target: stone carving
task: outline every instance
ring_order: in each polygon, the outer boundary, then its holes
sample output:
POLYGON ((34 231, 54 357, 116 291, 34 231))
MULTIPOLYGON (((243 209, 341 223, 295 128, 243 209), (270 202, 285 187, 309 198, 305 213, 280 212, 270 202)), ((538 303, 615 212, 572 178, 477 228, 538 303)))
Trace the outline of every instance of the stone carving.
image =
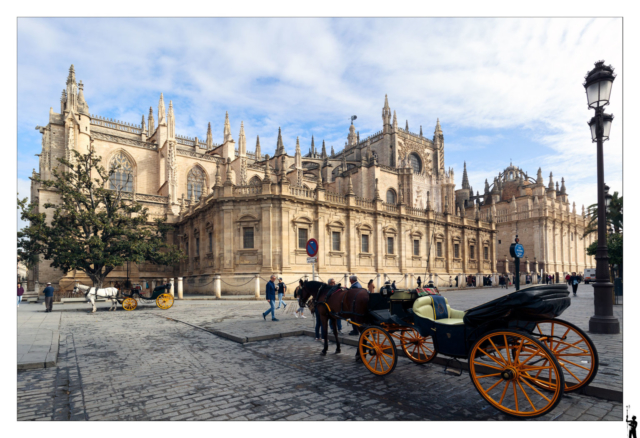
POLYGON ((138 147, 144 148, 152 150, 157 150, 157 145, 151 143, 134 140, 121 137, 113 135, 96 132, 93 132, 91 135, 93 139, 102 140, 120 144, 138 147))

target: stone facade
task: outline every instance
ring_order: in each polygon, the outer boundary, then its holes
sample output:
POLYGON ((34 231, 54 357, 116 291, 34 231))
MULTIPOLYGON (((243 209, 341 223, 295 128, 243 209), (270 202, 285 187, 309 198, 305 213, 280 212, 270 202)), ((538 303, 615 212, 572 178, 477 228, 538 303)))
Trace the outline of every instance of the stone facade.
POLYGON ((596 239, 594 233, 583 238, 584 230, 588 223, 583 205, 581 213, 577 213, 575 201, 571 206, 563 177, 560 186, 557 181, 554 185, 552 172, 549 177, 549 184, 545 186, 540 168, 535 179, 516 166, 510 165, 496 177, 491 185, 486 179, 483 195, 477 191, 475 195, 468 181, 465 164, 462 189, 456 191, 456 206, 463 214, 473 208, 483 221, 490 217, 495 218, 497 231, 494 244, 497 252, 497 270, 501 273, 509 272, 513 273, 515 268, 513 260, 509 255, 509 248, 517 234, 525 250, 525 259, 521 261, 521 272, 544 272, 563 277, 572 272, 583 273, 585 268, 595 268, 595 257, 586 255, 586 248, 596 239))
MULTIPOLYGON (((294 157, 286 153, 280 131, 274 156, 262 155, 258 136, 254 152, 249 152, 243 124, 236 143, 231 133, 228 113, 225 118, 221 145, 214 142, 210 123, 204 140, 176 135, 173 103, 167 108, 162 94, 157 108, 157 127, 152 107, 139 126, 91 115, 72 66, 62 96, 60 114, 50 110, 48 126, 36 128, 43 134, 39 176, 49 178, 57 157, 70 157, 72 148, 85 153, 91 141, 106 167, 118 162, 123 168, 113 181, 129 190, 129 196, 149 208, 151 218, 165 217, 176 227, 168 239, 188 253, 189 259, 177 266, 163 267, 147 264, 125 266, 111 272, 108 281, 130 279, 137 281, 184 277, 185 293, 211 293, 214 275, 220 275, 222 292, 243 292, 252 287, 243 283, 277 272, 289 283, 311 273, 303 243, 313 236, 321 245, 315 272, 324 280, 354 272, 365 281, 378 275, 409 284, 416 276, 496 273, 495 224, 490 217, 462 217, 453 214, 456 196, 453 170, 444 166, 444 137, 438 120, 432 139, 416 133, 398 127, 396 114, 391 112, 386 95, 382 115, 382 130, 361 141, 352 121, 343 151, 327 151, 324 140, 319 152, 312 137, 310 150, 303 157, 298 140, 294 157)), ((30 280, 51 281, 63 289, 74 280, 88 281, 80 272, 63 275, 42 262, 34 271, 30 280)), ((39 206, 56 199, 56 195, 32 182, 32 198, 39 206)))

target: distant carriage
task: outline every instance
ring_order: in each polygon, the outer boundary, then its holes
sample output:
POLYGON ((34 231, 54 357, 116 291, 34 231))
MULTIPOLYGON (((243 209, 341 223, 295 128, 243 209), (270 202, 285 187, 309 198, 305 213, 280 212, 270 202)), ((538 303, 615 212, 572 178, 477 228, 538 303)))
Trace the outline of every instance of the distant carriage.
POLYGON ((171 288, 171 282, 164 285, 158 286, 150 293, 144 293, 140 284, 133 284, 129 290, 121 290, 121 296, 118 300, 124 309, 128 311, 136 310, 139 301, 147 303, 154 301, 159 308, 165 310, 171 308, 174 302, 174 299, 170 292, 171 288))

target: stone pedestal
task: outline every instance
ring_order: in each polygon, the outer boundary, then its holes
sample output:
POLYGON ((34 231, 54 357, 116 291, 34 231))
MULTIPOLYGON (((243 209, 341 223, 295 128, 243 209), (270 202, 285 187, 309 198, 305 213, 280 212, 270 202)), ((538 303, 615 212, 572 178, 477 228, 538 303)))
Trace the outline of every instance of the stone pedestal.
POLYGON ((376 275, 376 292, 378 292, 380 290, 381 286, 381 275, 382 274, 378 273, 376 275))
POLYGON ((409 279, 408 278, 408 274, 405 273, 404 276, 404 288, 407 289, 409 288, 409 282, 408 284, 409 279))
POLYGON ((182 277, 178 277, 177 280, 177 289, 178 299, 183 299, 183 279, 182 277))
POLYGON ((483 285, 483 276, 479 273, 477 274, 476 275, 476 287, 482 287, 483 285))
POLYGON ((414 288, 414 274, 412 273, 410 274, 409 275, 409 288, 414 288))
POLYGON ((169 282, 171 285, 170 292, 171 296, 175 298, 175 287, 174 278, 170 278, 169 281, 169 282))
POLYGON ((256 274, 255 276, 255 280, 254 284, 255 284, 254 292, 256 300, 259 300, 260 298, 260 278, 259 274, 256 274))

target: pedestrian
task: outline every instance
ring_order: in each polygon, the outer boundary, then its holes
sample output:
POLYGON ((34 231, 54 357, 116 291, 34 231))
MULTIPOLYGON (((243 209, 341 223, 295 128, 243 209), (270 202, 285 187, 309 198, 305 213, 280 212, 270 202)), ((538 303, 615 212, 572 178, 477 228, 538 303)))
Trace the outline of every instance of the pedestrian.
POLYGON ((636 433, 637 425, 636 417, 635 414, 630 422, 628 419, 628 415, 626 421, 628 423, 629 429, 629 438, 635 438, 637 437, 636 433))
POLYGON ((371 279, 368 284, 367 287, 369 293, 375 293, 375 285, 373 281, 373 279, 371 279))
POLYGON ((526 277, 526 284, 530 284, 531 282, 531 276, 527 274, 526 277))
POLYGON ((458 274, 455 278, 455 286, 458 287, 458 282, 459 282, 458 278, 458 274))
POLYGON ((20 303, 21 303, 23 294, 24 294, 24 290, 21 284, 22 283, 18 283, 17 288, 17 307, 19 307, 20 303))
POLYGON ((287 304, 283 302, 283 297, 286 292, 286 285, 283 281, 281 276, 280 276, 277 291, 278 289, 278 300, 279 298, 278 306, 276 310, 280 308, 282 304, 283 305, 286 311, 286 308, 287 304))
POLYGON ((54 294, 54 290, 50 282, 48 282, 46 287, 43 292, 45 296, 45 304, 46 308, 45 312, 51 312, 52 310, 53 298, 54 294))
POLYGON ((303 285, 303 281, 301 278, 299 281, 299 285, 294 291, 294 298, 297 298, 299 307, 294 314, 296 318, 298 318, 300 313, 300 317, 305 318, 306 320, 306 318, 303 313, 304 311, 304 303, 301 302, 300 296, 302 289, 303 285))
POLYGON ((418 275, 417 282, 418 288, 420 288, 422 283, 421 277, 419 276, 418 275))
POLYGON ((358 282, 357 277, 356 275, 351 275, 349 278, 349 280, 351 284, 350 288, 353 289, 358 288, 362 288, 361 284, 358 282))
POLYGON ((568 272, 566 276, 565 275, 565 280, 568 286, 570 284, 571 276, 568 272))
POLYGON ((263 313, 263 318, 266 322, 266 317, 270 312, 272 315, 272 321, 280 321, 275 318, 275 305, 276 293, 275 295, 276 288, 275 283, 276 275, 271 275, 270 280, 266 286, 266 299, 270 305, 270 309, 263 313))
POLYGON ((397 288, 395 284, 395 281, 393 281, 391 285, 391 289, 395 291, 396 289, 397 291, 397 288))
POLYGON ((577 295, 577 291, 579 283, 579 277, 575 274, 577 273, 573 272, 571 277, 570 278, 570 283, 572 286, 573 292, 573 296, 576 297, 577 295))

